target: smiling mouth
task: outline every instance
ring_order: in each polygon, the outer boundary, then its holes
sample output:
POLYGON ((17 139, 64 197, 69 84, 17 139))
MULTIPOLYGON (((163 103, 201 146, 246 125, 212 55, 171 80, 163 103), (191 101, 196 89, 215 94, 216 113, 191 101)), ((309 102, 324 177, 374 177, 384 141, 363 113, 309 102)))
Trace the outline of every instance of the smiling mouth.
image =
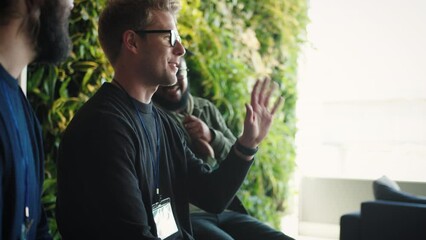
POLYGON ((167 91, 177 91, 179 88, 178 83, 175 84, 170 86, 164 86, 163 89, 167 91))
POLYGON ((174 62, 169 62, 169 65, 173 66, 176 70, 176 72, 175 72, 176 74, 179 68, 179 64, 174 62))

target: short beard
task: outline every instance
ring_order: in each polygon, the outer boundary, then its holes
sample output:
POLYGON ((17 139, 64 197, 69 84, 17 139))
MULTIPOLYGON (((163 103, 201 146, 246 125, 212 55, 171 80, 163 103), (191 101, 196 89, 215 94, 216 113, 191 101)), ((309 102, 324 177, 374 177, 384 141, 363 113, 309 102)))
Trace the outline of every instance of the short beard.
POLYGON ((162 108, 166 110, 174 112, 175 111, 185 109, 188 103, 189 95, 189 85, 188 88, 182 94, 182 96, 180 100, 178 101, 177 102, 168 100, 156 94, 153 95, 153 101, 162 108))
POLYGON ((38 36, 36 50, 37 48, 37 55, 35 62, 55 64, 65 60, 69 55, 71 48, 71 40, 68 31, 69 22, 68 17, 68 11, 64 5, 62 5, 57 1, 47 0, 41 9, 40 18, 40 28, 38 36))

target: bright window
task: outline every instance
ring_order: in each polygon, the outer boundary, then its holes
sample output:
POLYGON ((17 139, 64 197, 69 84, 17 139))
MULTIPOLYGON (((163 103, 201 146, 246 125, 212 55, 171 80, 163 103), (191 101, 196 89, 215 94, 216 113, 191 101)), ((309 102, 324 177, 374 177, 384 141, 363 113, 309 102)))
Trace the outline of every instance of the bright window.
POLYGON ((308 29, 308 38, 310 42, 306 48, 300 62, 299 75, 299 99, 297 108, 298 124, 297 146, 299 171, 302 175, 347 178, 374 179, 384 174, 396 180, 426 181, 426 6, 426 1, 422 0, 342 0, 311 0, 310 5, 310 13, 311 23, 308 29))

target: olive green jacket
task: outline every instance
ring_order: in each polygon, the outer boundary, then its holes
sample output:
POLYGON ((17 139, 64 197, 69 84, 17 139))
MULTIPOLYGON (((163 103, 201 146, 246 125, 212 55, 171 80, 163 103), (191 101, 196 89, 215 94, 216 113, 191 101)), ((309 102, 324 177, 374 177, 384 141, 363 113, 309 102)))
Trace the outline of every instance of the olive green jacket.
MULTIPOLYGON (((208 100, 190 95, 188 99, 188 104, 186 108, 183 112, 179 113, 174 112, 166 111, 181 124, 186 114, 187 115, 191 115, 196 117, 202 120, 209 127, 212 134, 212 140, 210 144, 214 151, 215 155, 215 159, 207 158, 209 159, 202 159, 213 167, 222 162, 227 156, 233 144, 235 143, 236 139, 235 137, 227 126, 224 119, 219 111, 214 104, 209 101, 208 100)), ((193 148, 192 142, 189 135, 185 130, 186 140, 191 150, 193 148)))

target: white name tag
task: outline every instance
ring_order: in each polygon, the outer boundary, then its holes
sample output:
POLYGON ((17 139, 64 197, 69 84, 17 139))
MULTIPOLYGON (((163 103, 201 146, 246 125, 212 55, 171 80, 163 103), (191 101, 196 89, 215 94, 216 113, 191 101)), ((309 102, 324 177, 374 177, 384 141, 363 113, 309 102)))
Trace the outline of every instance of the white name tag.
POLYGON ((160 202, 155 204, 152 206, 154 219, 157 229, 157 234, 159 238, 164 239, 165 239, 178 231, 177 227, 171 206, 170 199, 171 198, 166 198, 160 202))

